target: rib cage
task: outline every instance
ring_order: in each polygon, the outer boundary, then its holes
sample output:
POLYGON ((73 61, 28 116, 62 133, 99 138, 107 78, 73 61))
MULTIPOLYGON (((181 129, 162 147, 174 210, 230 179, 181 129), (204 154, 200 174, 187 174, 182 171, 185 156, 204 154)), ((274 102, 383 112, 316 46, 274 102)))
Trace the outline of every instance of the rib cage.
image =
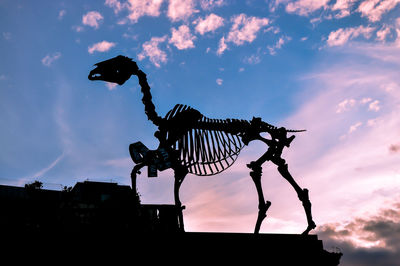
MULTIPOLYGON (((229 130, 223 130, 232 121, 217 119, 210 119, 200 114, 200 118, 195 121, 191 121, 192 126, 185 129, 180 135, 176 137, 176 141, 172 147, 178 151, 178 157, 184 166, 186 166, 189 172, 196 175, 203 176, 215 175, 227 169, 235 162, 240 152, 244 145, 240 137, 236 134, 229 132, 229 130)), ((179 104, 166 114, 165 119, 172 120, 187 112, 198 112, 189 106, 179 104)))

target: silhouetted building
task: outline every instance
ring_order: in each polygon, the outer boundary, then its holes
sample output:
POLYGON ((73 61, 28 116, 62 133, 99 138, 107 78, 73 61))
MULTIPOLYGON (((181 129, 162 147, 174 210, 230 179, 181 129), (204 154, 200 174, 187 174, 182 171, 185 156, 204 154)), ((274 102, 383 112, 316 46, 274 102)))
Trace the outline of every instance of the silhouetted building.
POLYGON ((142 205, 138 196, 130 187, 114 183, 92 182, 79 182, 71 189, 60 191, 47 190, 36 187, 16 187, 0 185, 0 226, 3 244, 7 243, 7 250, 37 254, 51 250, 55 254, 71 256, 71 249, 82 257, 99 260, 100 252, 117 255, 123 252, 137 262, 143 260, 158 264, 169 264, 180 265, 186 261, 211 264, 243 263, 248 266, 266 262, 266 265, 309 265, 332 266, 338 265, 342 254, 328 252, 324 250, 322 241, 315 235, 265 234, 219 233, 200 233, 182 232, 179 222, 179 212, 175 205, 142 205))
POLYGON ((61 191, 49 190, 31 187, 17 187, 0 185, 0 227, 13 231, 40 232, 86 232, 90 231, 103 232, 136 232, 140 233, 159 232, 174 232, 179 230, 178 215, 175 205, 141 205, 139 197, 129 186, 112 183, 86 181, 77 183, 72 189, 61 191))

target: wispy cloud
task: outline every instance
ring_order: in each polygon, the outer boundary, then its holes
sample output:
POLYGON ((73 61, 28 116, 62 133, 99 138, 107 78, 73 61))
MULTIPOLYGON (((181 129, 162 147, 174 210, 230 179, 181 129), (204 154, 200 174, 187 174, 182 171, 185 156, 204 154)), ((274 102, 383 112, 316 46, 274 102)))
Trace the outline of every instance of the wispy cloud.
POLYGON ((200 0, 200 5, 203 10, 209 10, 213 9, 217 7, 220 7, 226 4, 225 0, 200 0))
POLYGON ((350 40, 355 38, 361 35, 368 39, 372 36, 372 32, 376 29, 374 27, 364 26, 362 25, 358 27, 341 28, 337 30, 330 33, 327 42, 328 46, 340 46, 345 44, 350 40))
POLYGON ((57 60, 61 57, 61 53, 60 52, 56 52, 54 53, 46 55, 42 60, 41 59, 42 64, 48 67, 49 67, 57 60))
POLYGON ((376 39, 382 42, 385 42, 386 38, 391 34, 391 28, 389 26, 385 25, 376 33, 377 37, 376 39))
POLYGON ((117 0, 106 0, 105 3, 105 5, 110 7, 113 8, 115 14, 117 14, 125 8, 127 7, 127 5, 125 2, 124 4, 117 0))
POLYGON ((64 157, 64 153, 63 153, 59 156, 52 162, 47 166, 36 173, 32 175, 32 179, 37 179, 44 176, 42 175, 44 175, 58 164, 64 157))
POLYGON ((149 59, 156 67, 160 67, 162 63, 166 63, 167 61, 167 55, 164 51, 159 48, 159 45, 167 40, 167 35, 165 35, 161 37, 152 37, 149 42, 148 40, 147 42, 143 43, 142 47, 143 51, 138 54, 138 58, 139 60, 143 60, 144 58, 149 57, 149 59))
POLYGON ((257 64, 261 62, 261 58, 259 54, 252 54, 254 55, 244 57, 243 61, 244 63, 253 65, 257 64))
POLYGON ((327 6, 329 2, 329 0, 298 0, 293 2, 289 2, 286 6, 286 11, 289 13, 295 13, 299 15, 306 16, 307 16, 315 11, 320 9, 323 8, 327 8, 327 6))
POLYGON ((228 47, 225 40, 225 37, 222 37, 219 42, 217 53, 218 55, 222 55, 224 52, 224 51, 228 49, 228 47))
POLYGON ((277 51, 278 50, 282 48, 284 44, 291 40, 291 37, 287 36, 283 36, 279 38, 279 39, 275 44, 271 46, 267 46, 268 52, 269 50, 270 55, 276 55, 277 51))
POLYGON ((110 49, 116 45, 116 43, 110 42, 104 40, 104 41, 99 42, 92 45, 88 47, 88 51, 91 55, 92 54, 97 51, 98 52, 106 52, 110 50, 110 49))
POLYGON ((357 0, 337 0, 336 2, 331 8, 332 11, 336 11, 339 12, 335 14, 335 18, 342 18, 350 15, 351 11, 351 9, 357 0))
POLYGON ((222 85, 223 81, 221 78, 217 78, 216 81, 216 82, 218 85, 222 85))
POLYGON ((99 12, 95 11, 91 11, 82 16, 82 23, 85 25, 92 27, 96 29, 98 28, 100 24, 103 19, 103 17, 99 12))

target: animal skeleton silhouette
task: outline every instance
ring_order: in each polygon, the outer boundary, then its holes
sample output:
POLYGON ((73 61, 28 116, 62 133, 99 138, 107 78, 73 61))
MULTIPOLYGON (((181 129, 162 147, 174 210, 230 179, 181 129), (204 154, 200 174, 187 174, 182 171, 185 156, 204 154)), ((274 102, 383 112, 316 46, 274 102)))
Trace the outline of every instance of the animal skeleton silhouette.
MULTIPOLYGON (((154 135, 160 141, 157 150, 150 150, 140 142, 133 143, 129 147, 130 154, 135 164, 131 173, 132 189, 136 190, 136 177, 142 167, 148 166, 148 177, 156 177, 158 172, 170 168, 174 169, 174 200, 177 208, 184 209, 179 198, 179 190, 186 175, 190 173, 200 176, 215 175, 225 170, 232 165, 245 145, 254 140, 259 140, 265 143, 268 147, 267 151, 258 159, 249 163, 247 167, 251 170, 250 175, 255 184, 258 195, 258 215, 255 227, 254 233, 258 234, 271 202, 265 201, 261 185, 262 165, 265 161, 270 161, 276 165, 279 172, 292 186, 295 190, 299 199, 303 204, 308 224, 303 234, 307 234, 316 227, 311 215, 311 204, 307 189, 302 189, 296 182, 288 170, 288 166, 281 156, 284 148, 289 147, 295 136, 287 137, 288 133, 302 132, 306 130, 288 130, 283 127, 278 128, 255 117, 250 121, 235 119, 209 119, 196 110, 186 105, 178 104, 162 118, 156 112, 145 73, 139 69, 136 63, 129 58, 121 55, 114 58, 95 64, 96 68, 92 70, 88 76, 89 80, 100 80, 115 83, 122 85, 133 75, 137 75, 143 96, 142 101, 145 107, 145 112, 148 118, 158 129, 154 135), (270 139, 264 138, 260 134, 265 132, 270 135, 270 139)), ((180 228, 184 231, 182 212, 180 212, 179 219, 180 228)))

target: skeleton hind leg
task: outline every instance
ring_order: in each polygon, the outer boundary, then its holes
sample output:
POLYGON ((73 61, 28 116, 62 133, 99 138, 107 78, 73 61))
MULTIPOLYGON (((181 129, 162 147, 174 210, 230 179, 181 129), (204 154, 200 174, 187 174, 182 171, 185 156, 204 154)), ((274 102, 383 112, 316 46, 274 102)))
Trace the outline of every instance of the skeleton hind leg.
POLYGON ((283 159, 277 163, 279 172, 292 186, 295 190, 297 194, 299 199, 302 203, 306 214, 307 220, 308 225, 306 230, 301 234, 306 235, 310 232, 310 231, 316 227, 316 225, 312 218, 311 207, 311 202, 309 198, 309 196, 308 189, 302 189, 296 182, 288 170, 288 166, 283 159))

